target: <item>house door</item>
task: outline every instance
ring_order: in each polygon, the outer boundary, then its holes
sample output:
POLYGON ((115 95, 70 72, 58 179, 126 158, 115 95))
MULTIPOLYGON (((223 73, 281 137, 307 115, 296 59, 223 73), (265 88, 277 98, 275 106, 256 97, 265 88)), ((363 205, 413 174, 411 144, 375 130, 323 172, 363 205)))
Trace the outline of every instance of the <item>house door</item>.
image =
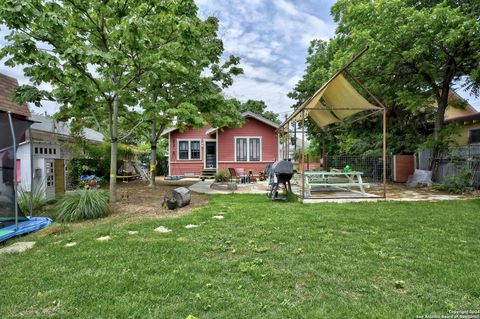
POLYGON ((64 160, 62 159, 55 159, 54 162, 54 172, 55 184, 54 182, 55 188, 55 194, 57 195, 65 193, 65 169, 64 160))
POLYGON ((205 168, 216 168, 216 159, 217 161, 216 154, 216 142, 214 141, 205 141, 205 168))

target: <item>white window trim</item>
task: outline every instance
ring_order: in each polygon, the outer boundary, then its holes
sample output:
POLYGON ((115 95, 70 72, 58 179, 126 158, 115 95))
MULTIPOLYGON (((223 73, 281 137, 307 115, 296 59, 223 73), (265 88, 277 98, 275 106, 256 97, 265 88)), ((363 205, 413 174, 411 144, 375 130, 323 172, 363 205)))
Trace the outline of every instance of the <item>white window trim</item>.
POLYGON ((191 160, 200 161, 202 160, 202 140, 200 139, 177 139, 177 156, 176 156, 178 161, 187 161, 191 160), (191 156, 191 142, 196 142, 198 141, 200 145, 200 157, 197 159, 192 159, 191 156), (186 142, 184 141, 188 142, 188 159, 180 159, 180 150, 179 146, 180 142, 186 142))
POLYGON ((262 136, 235 136, 234 139, 234 162, 245 163, 258 163, 263 161, 263 145, 262 136), (236 153, 237 147, 236 148, 237 143, 237 139, 247 139, 247 161, 238 161, 237 158, 237 151, 236 153), (260 143, 260 160, 258 161, 250 161, 250 139, 259 139, 260 143))
POLYGON ((470 143, 471 135, 471 131, 478 130, 480 130, 480 127, 476 127, 474 128, 469 128, 468 131, 468 139, 467 141, 468 145, 480 145, 480 142, 478 142, 470 143))

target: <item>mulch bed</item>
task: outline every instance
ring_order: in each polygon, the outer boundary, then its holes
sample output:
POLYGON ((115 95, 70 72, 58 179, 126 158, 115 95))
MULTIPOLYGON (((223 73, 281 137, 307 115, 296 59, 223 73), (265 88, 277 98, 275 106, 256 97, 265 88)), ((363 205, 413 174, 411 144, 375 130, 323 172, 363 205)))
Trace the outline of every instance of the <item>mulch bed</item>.
POLYGON ((148 217, 159 218, 179 216, 187 214, 194 208, 201 206, 207 203, 208 196, 191 192, 191 204, 187 206, 178 209, 172 210, 163 207, 164 196, 169 196, 172 190, 179 187, 187 187, 195 183, 194 181, 186 182, 180 180, 178 184, 162 185, 157 185, 155 188, 149 187, 147 183, 138 180, 127 183, 118 183, 117 198, 117 202, 112 205, 113 211, 111 217, 117 217, 121 215, 130 218, 140 217, 141 218, 148 217))

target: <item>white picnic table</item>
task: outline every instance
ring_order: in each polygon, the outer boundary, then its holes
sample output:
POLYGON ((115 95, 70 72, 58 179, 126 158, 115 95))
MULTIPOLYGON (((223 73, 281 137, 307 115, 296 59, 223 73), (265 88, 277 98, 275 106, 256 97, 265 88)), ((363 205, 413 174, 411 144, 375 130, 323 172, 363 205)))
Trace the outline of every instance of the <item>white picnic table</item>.
POLYGON ((364 183, 362 179, 363 172, 357 171, 343 172, 345 171, 304 171, 305 181, 305 185, 327 187, 337 188, 348 187, 346 188, 355 187, 359 187, 362 194, 366 194, 365 193, 364 187, 369 187, 369 183, 364 183))

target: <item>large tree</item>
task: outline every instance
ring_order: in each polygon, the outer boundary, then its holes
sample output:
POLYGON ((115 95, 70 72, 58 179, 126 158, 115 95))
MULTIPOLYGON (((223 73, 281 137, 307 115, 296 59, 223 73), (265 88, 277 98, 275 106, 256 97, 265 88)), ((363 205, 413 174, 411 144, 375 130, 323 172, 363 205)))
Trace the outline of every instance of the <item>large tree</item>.
POLYGON ((426 107, 434 101, 436 105, 435 112, 435 137, 437 137, 444 124, 445 111, 448 105, 449 92, 454 83, 466 77, 473 82, 478 82, 480 54, 480 42, 478 38, 480 31, 480 23, 478 11, 470 1, 448 1, 358 0, 339 0, 332 8, 333 17, 338 24, 336 32, 336 39, 342 46, 342 51, 336 55, 336 60, 344 62, 350 55, 367 45, 371 46, 367 58, 362 61, 364 70, 379 79, 389 77, 383 88, 387 90, 394 89, 396 93, 395 103, 400 104, 413 111, 426 107))
MULTIPOLYGON (((174 0, 170 1, 154 0, 94 0, 90 1, 70 0, 49 1, 29 0, 2 0, 0 8, 0 22, 6 25, 12 32, 6 37, 9 42, 0 52, 0 57, 7 57, 6 65, 25 65, 24 72, 35 84, 48 83, 54 88, 49 92, 40 90, 32 86, 23 87, 18 92, 21 99, 39 103, 43 99, 55 100, 61 104, 61 113, 63 118, 72 118, 78 122, 91 117, 97 124, 105 120, 108 124, 108 133, 111 145, 110 184, 110 202, 116 202, 117 144, 119 139, 118 132, 118 123, 120 117, 136 111, 139 101, 136 94, 139 90, 138 85, 151 70, 159 70, 178 55, 182 55, 190 40, 195 38, 199 32, 204 32, 199 27, 200 21, 197 17, 197 8, 192 0, 174 0)), ((131 132, 146 119, 142 119, 137 123, 131 123, 131 132)))

